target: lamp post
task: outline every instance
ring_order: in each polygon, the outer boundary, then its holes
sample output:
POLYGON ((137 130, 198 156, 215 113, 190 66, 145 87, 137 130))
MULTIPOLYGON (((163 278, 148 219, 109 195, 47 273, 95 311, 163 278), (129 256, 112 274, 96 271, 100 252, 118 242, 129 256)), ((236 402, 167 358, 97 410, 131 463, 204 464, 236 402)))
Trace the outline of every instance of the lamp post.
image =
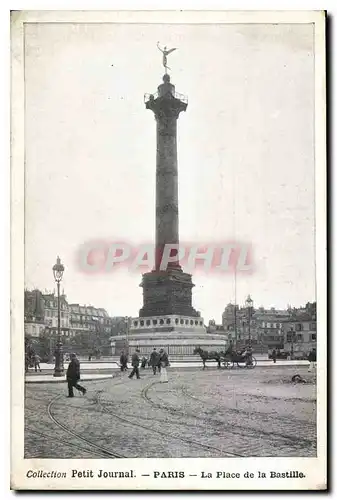
POLYGON ((245 303, 245 304, 248 311, 248 340, 249 346, 251 349, 251 316, 253 305, 253 301, 250 296, 249 294, 248 296, 245 303))
POLYGON ((60 319, 60 283, 62 279, 64 271, 64 267, 61 262, 59 257, 57 257, 57 261, 53 268, 53 272, 55 281, 57 285, 58 303, 57 341, 56 345, 55 354, 55 365, 53 377, 59 377, 63 376, 64 371, 63 360, 63 351, 61 338, 60 319))
POLYGON ((125 315, 124 322, 125 320, 126 332, 126 344, 127 354, 129 354, 129 318, 126 316, 125 315))
POLYGON ((295 333, 293 329, 293 328, 292 326, 290 330, 291 338, 291 360, 293 360, 294 356, 294 339, 295 333))

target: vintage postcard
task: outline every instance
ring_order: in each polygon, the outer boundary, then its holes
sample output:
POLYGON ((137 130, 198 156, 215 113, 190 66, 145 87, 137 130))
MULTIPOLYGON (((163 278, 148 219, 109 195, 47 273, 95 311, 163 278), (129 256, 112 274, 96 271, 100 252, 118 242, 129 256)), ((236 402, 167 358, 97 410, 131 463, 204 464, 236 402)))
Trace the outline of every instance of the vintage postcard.
POLYGON ((11 489, 25 490, 323 490, 327 488, 326 444, 326 187, 325 12, 249 11, 14 11, 11 16, 12 123, 11 128, 12 177, 11 273, 12 295, 11 365, 12 369, 11 489))

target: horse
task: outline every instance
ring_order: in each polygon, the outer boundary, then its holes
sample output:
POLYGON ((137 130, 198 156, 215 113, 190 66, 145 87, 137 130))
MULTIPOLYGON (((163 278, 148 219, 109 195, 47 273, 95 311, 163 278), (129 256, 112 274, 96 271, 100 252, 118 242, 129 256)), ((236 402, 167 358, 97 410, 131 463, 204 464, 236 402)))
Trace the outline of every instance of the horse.
POLYGON ((196 347, 194 350, 194 354, 199 354, 202 360, 203 364, 203 369, 207 368, 206 367, 206 360, 216 360, 218 364, 218 368, 221 368, 221 353, 220 353, 216 351, 210 351, 204 350, 200 347, 196 347))

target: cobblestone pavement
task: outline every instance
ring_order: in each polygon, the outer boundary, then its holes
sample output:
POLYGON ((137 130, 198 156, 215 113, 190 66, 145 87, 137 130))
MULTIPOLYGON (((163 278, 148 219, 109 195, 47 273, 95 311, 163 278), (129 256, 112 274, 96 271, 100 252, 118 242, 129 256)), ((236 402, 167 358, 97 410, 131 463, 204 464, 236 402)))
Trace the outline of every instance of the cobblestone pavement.
POLYGON ((219 370, 212 368, 205 370, 169 370, 169 384, 160 384, 158 375, 154 376, 149 369, 141 371, 142 380, 128 379, 127 374, 118 374, 114 379, 86 382, 87 393, 84 397, 77 393, 75 398, 66 398, 66 384, 26 384, 25 395, 25 458, 58 458, 173 457, 220 457, 255 456, 304 457, 316 455, 316 391, 315 376, 304 367, 276 367, 270 368, 219 370), (307 380, 306 384, 291 384, 290 379, 297 372, 307 380))

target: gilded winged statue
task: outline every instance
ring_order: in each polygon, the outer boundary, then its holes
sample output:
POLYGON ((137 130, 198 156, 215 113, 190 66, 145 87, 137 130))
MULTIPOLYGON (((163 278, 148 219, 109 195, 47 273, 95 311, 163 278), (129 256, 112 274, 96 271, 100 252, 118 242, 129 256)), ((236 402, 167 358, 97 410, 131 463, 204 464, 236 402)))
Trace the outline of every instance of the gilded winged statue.
POLYGON ((160 51, 162 52, 163 56, 163 60, 162 62, 165 69, 165 73, 167 73, 167 70, 170 69, 167 65, 167 56, 174 51, 178 49, 177 48, 173 48, 169 49, 167 49, 166 45, 163 49, 159 47, 159 42, 157 42, 157 46, 160 51))

